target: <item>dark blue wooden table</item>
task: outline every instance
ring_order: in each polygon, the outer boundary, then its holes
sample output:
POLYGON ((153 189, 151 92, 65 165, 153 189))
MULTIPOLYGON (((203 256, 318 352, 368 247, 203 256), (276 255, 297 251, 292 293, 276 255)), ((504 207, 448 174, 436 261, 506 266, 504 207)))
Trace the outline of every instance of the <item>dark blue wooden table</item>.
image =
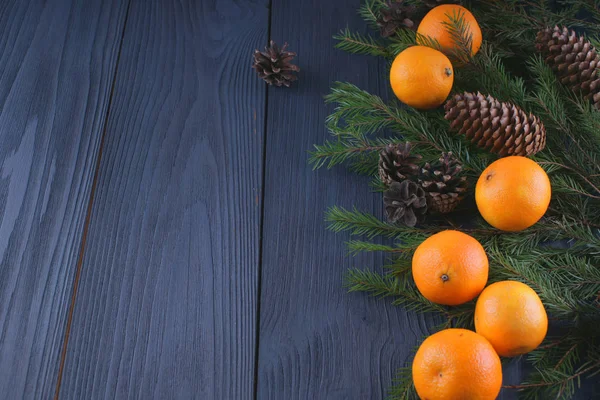
MULTIPOLYGON (((397 368, 410 361, 411 348, 440 321, 390 306, 389 302, 344 292, 342 276, 349 266, 376 268, 383 263, 381 254, 347 257, 343 242, 349 238, 325 230, 322 211, 335 204, 382 214, 380 197, 369 191, 367 181, 341 169, 313 172, 307 162, 307 150, 328 135, 323 122, 330 109, 322 101, 334 80, 349 81, 376 93, 388 92, 383 63, 372 58, 350 55, 334 49, 332 35, 344 26, 367 31, 356 12, 361 1, 225 0, 4 0, 0 4, 0 397, 4 399, 189 399, 383 399, 397 368), (301 68, 300 81, 290 89, 267 88, 250 67, 252 50, 263 47, 269 38, 289 43, 301 68)), ((520 375, 519 364, 506 370, 505 382, 517 382, 520 375)))

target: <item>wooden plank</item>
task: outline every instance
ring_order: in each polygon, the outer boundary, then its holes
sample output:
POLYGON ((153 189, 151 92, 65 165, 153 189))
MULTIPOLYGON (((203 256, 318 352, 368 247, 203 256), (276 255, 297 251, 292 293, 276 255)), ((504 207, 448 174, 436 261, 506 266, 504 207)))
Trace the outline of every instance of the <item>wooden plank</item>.
POLYGON ((124 21, 126 4, 120 1, 61 1, 16 0, 2 2, 0 9, 0 369, 0 390, 2 398, 11 399, 51 398, 55 390, 77 262, 96 164, 124 21))
POLYGON ((268 12, 266 1, 208 1, 154 2, 133 0, 129 13, 98 180, 97 196, 94 203, 61 390, 65 398, 80 399, 114 398, 173 399, 243 399, 252 397, 254 376, 262 151, 266 89, 250 67, 253 50, 267 42, 268 12))
POLYGON ((370 298, 362 294, 347 294, 343 286, 343 275, 349 267, 377 268, 385 263, 382 255, 370 254, 348 258, 344 244, 348 237, 327 231, 322 217, 327 207, 335 205, 357 208, 383 216, 381 196, 371 192, 366 178, 357 176, 341 168, 313 172, 307 162, 307 150, 329 137, 324 120, 333 107, 324 105, 323 98, 334 81, 348 81, 374 93, 387 94, 389 90, 383 61, 371 57, 350 55, 334 48, 333 35, 346 26, 365 33, 368 29, 357 14, 361 0, 328 2, 314 1, 273 0, 271 38, 279 42, 288 41, 292 50, 297 52, 301 71, 298 84, 288 90, 270 89, 268 109, 262 282, 260 315, 258 399, 380 399, 385 397, 397 368, 410 359, 411 350, 437 321, 389 305, 389 301, 370 298))

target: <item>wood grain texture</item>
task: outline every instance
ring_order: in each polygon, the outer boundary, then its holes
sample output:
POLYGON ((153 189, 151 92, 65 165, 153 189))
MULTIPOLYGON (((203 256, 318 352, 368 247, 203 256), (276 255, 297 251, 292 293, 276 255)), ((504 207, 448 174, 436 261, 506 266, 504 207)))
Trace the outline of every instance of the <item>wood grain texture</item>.
POLYGON ((347 294, 343 286, 343 275, 349 267, 377 269, 384 263, 383 255, 376 254, 348 257, 344 243, 349 237, 327 231, 323 219, 325 210, 334 204, 350 208, 356 205, 359 209, 383 216, 381 196, 371 192, 367 178, 357 176, 342 168, 313 172, 307 162, 307 150, 329 137, 324 120, 333 107, 324 105, 323 98, 334 81, 348 81, 372 92, 386 95, 388 91, 384 62, 371 57, 350 55, 334 48, 333 35, 346 26, 366 33, 367 27, 357 14, 361 0, 326 2, 315 0, 299 2, 288 0, 273 0, 271 38, 278 42, 289 41, 291 50, 298 53, 298 63, 301 69, 299 82, 288 90, 270 89, 268 109, 262 280, 259 349, 258 399, 383 399, 397 369, 410 359, 412 348, 438 321, 391 306, 389 301, 370 298, 362 294, 347 294))
POLYGON ((115 67, 118 49, 122 34, 126 5, 119 1, 58 1, 1 1, 0 9, 0 392, 3 399, 27 399, 50 398, 54 393, 82 233, 115 67))
POLYGON ((262 148, 264 131, 265 87, 250 68, 253 49, 267 43, 268 11, 266 1, 159 1, 133 0, 129 11, 92 214, 60 395, 66 399, 241 399, 253 397, 257 294, 262 148))

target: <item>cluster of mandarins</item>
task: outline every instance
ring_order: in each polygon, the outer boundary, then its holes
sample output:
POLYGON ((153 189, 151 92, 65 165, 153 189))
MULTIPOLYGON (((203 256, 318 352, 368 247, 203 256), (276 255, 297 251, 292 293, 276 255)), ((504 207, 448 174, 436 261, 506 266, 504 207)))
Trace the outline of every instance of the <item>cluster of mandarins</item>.
POLYGON ((424 297, 433 302, 451 306, 462 304, 477 297, 474 316, 475 332, 464 329, 446 329, 429 336, 420 346, 413 361, 412 370, 415 387, 421 399, 495 399, 500 391, 502 380, 502 370, 499 356, 511 357, 526 353, 536 348, 546 336, 548 321, 544 306, 535 291, 525 284, 517 281, 500 281, 486 287, 488 276, 488 260, 485 250, 475 238, 456 230, 447 230, 429 237, 415 251, 412 262, 412 272, 417 288, 424 297))
MULTIPOLYGON (((459 231, 449 230, 431 236, 416 248, 412 261, 412 272, 417 288, 424 297, 435 303, 451 306, 462 304, 477 298, 474 317, 475 332, 463 329, 446 329, 432 335, 422 343, 415 356, 412 367, 413 379, 418 395, 424 399, 495 399, 500 391, 502 380, 502 370, 499 356, 511 357, 529 352, 539 346, 546 336, 548 321, 544 306, 535 291, 524 283, 513 281, 496 282, 486 287, 488 279, 488 260, 485 250, 475 238, 459 231)), ((419 45, 409 47, 397 56, 391 68, 391 84, 395 94, 405 104, 420 109, 430 109, 440 106, 446 99, 452 88, 454 77, 452 63, 443 52, 452 53, 455 42, 448 29, 452 16, 460 15, 469 29, 473 56, 479 49, 482 38, 481 31, 473 15, 466 8, 456 5, 442 5, 430 10, 418 27, 418 39, 427 37, 436 40, 442 51, 419 45)), ((534 225, 545 213, 550 203, 551 187, 547 174, 537 163, 525 157, 513 156, 500 159, 489 165, 478 179, 475 192, 476 203, 480 213, 491 226, 506 231, 519 231, 534 225)))

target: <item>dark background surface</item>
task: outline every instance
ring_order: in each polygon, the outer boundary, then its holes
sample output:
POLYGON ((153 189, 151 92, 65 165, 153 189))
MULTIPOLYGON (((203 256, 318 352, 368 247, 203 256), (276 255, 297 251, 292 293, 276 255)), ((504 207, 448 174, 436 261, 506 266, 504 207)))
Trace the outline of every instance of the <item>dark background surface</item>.
MULTIPOLYGON (((360 294, 345 294, 342 277, 348 267, 380 268, 382 255, 347 256, 343 244, 348 237, 324 230, 323 210, 336 204, 382 215, 381 197, 370 192, 367 181, 342 169, 313 171, 307 163, 307 150, 328 136, 323 122, 331 109, 322 102, 333 81, 348 81, 383 96, 389 92, 382 63, 374 58, 349 55, 333 48, 332 35, 344 27, 367 31, 356 12, 361 0, 152 1, 136 0, 6 0, 0 2, 0 372, 0 398, 13 399, 63 398, 68 399, 132 398, 183 399, 382 399, 397 368, 410 362, 412 348, 439 322, 434 317, 415 314, 360 294), (250 67, 253 49, 263 47, 269 39, 289 43, 302 70, 299 82, 289 89, 267 88, 250 67)), ((523 369, 516 361, 505 369, 505 384, 518 382, 523 369)), ((503 392, 502 399, 515 398, 514 393, 503 392)))

